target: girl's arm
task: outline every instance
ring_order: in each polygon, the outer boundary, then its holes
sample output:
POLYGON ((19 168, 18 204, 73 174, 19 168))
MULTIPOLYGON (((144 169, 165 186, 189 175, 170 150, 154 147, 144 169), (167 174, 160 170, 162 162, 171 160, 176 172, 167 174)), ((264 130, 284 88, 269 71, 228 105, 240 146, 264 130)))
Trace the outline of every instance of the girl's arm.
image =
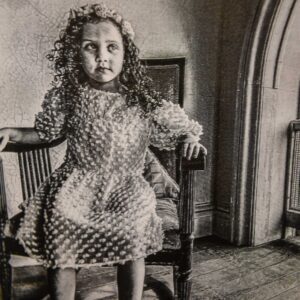
POLYGON ((2 151, 6 146, 8 142, 13 142, 23 144, 38 144, 42 142, 40 139, 36 129, 32 128, 3 128, 1 129, 0 130, 0 151, 2 151))
POLYGON ((63 90, 59 87, 54 87, 48 91, 45 96, 42 105, 42 110, 35 117, 34 127, 24 128, 4 128, 0 129, 0 151, 2 151, 6 146, 8 142, 13 142, 21 144, 36 144, 52 142, 52 141, 60 139, 65 136, 66 122, 66 110, 64 98, 64 94, 63 90))
POLYGON ((189 119, 188 115, 185 112, 178 104, 163 100, 162 106, 157 108, 153 113, 153 125, 150 139, 150 143, 154 146, 160 149, 171 150, 179 143, 183 143, 182 150, 182 155, 188 159, 199 156, 200 150, 207 154, 207 150, 203 145, 199 143, 202 133, 202 126, 198 122, 189 119))

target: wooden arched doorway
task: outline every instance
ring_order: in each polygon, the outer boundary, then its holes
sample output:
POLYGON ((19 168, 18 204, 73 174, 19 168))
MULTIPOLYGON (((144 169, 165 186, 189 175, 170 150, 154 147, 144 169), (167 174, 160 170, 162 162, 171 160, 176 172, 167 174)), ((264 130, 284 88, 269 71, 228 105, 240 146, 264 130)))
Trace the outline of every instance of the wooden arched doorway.
POLYGON ((282 219, 284 204, 285 175, 287 151, 287 130, 289 122, 299 117, 300 40, 300 0, 261 0, 256 14, 245 38, 243 52, 240 65, 240 74, 235 143, 238 150, 235 155, 235 194, 234 217, 232 231, 232 241, 239 245, 256 245, 280 238, 282 234, 282 219))

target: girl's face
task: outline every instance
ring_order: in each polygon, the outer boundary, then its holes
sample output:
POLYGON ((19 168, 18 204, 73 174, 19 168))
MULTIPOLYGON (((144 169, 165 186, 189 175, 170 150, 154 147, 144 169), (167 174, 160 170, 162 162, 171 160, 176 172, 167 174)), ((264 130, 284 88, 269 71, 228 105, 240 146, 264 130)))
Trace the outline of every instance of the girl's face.
POLYGON ((119 89, 119 76, 122 70, 124 57, 124 47, 121 33, 120 32, 116 25, 109 21, 102 21, 96 24, 92 23, 88 23, 84 25, 80 48, 80 52, 82 60, 82 66, 89 79, 89 81, 93 87, 101 89, 113 91, 119 89))

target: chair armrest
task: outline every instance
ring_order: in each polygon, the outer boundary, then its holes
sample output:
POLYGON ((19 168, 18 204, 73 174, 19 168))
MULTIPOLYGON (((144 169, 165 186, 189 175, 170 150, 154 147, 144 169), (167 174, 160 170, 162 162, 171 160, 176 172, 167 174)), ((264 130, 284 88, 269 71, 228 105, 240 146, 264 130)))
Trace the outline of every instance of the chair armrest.
MULTIPOLYGON (((179 160, 178 167, 178 171, 179 177, 178 179, 180 187, 179 215, 180 229, 180 234, 192 234, 194 230, 194 190, 196 182, 196 171, 201 170, 205 170, 206 166, 206 156, 202 151, 198 158, 194 158, 190 160, 177 156, 179 160)), ((176 154, 180 154, 178 149, 178 153, 176 154)))
POLYGON ((30 151, 47 148, 51 148, 56 146, 60 144, 65 141, 65 138, 63 137, 58 139, 57 139, 49 143, 50 142, 43 142, 36 144, 23 144, 13 143, 9 142, 2 152, 14 152, 18 153, 23 152, 30 151))
POLYGON ((185 170, 205 170, 206 168, 206 155, 202 152, 201 152, 198 158, 193 158, 190 160, 185 159, 187 158, 182 158, 182 168, 185 170))

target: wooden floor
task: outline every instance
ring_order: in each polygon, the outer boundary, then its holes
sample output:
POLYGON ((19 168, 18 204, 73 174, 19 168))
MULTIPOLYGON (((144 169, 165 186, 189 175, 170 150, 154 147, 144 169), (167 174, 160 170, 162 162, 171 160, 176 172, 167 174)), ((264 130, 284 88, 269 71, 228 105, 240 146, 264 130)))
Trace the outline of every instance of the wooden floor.
MULTIPOLYGON (((300 241, 287 242, 277 242, 253 248, 238 248, 215 239, 207 238, 196 241, 195 246, 193 280, 192 299, 260 299, 264 300, 271 299, 277 300, 281 299, 286 300, 300 299, 300 241)), ((88 270, 82 269, 78 275, 77 294, 75 299, 82 300, 117 299, 114 268, 92 268, 88 270)), ((172 270, 168 267, 147 267, 147 273, 143 299, 160 299, 165 300, 172 299, 172 270)))
MULTIPOLYGON (((297 244, 289 242, 276 242, 266 245, 254 248, 239 248, 211 239, 198 240, 195 245, 192 299, 260 299, 264 300, 271 299, 277 300, 282 299, 287 300, 300 299, 300 242, 297 247, 297 244)), ((94 268, 93 273, 87 274, 87 271, 81 270, 78 299, 92 300, 97 299, 117 299, 115 281, 115 274, 114 269, 98 270, 94 268), (99 278, 98 288, 93 290, 89 290, 89 284, 95 284, 95 277, 101 274, 99 278)), ((147 269, 147 274, 144 295, 144 299, 172 299, 171 293, 172 287, 172 272, 170 268, 166 267, 152 267, 147 269)))
POLYGON ((300 246, 293 243, 285 242, 277 242, 254 248, 238 248, 222 244, 216 244, 213 242, 208 242, 206 246, 199 241, 196 246, 194 269, 193 288, 193 295, 192 299, 248 299, 263 300, 272 299, 276 300, 283 299, 287 300, 300 299, 300 246))

